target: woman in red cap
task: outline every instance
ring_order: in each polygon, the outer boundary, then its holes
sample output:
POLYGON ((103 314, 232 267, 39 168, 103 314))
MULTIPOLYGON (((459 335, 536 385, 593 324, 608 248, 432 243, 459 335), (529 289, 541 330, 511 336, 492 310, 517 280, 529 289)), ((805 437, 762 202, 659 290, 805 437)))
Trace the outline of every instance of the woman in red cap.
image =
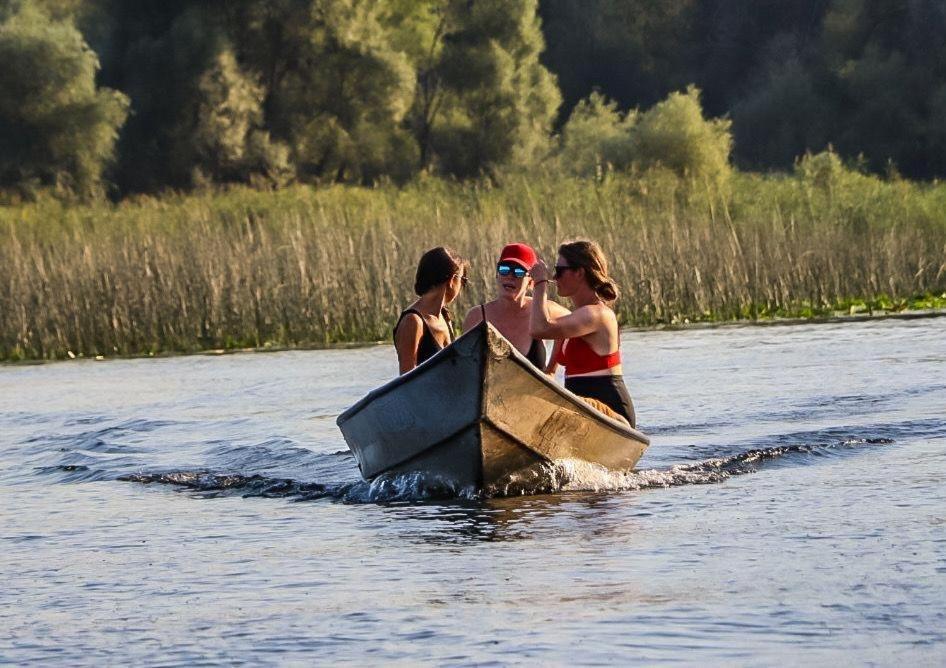
MULTIPOLYGON (((502 248, 496 268, 497 299, 473 308, 467 313, 462 330, 466 332, 485 320, 490 323, 541 371, 546 369, 546 349, 542 339, 533 337, 530 333, 530 311, 532 300, 528 293, 533 286, 529 272, 538 259, 534 249, 525 243, 511 243, 502 248)), ((566 309, 553 302, 548 302, 549 310, 559 317, 568 313, 566 309)))
POLYGON ((633 428, 636 423, 634 408, 623 379, 619 346, 620 342, 617 318, 611 306, 619 294, 616 283, 609 277, 607 262, 600 247, 592 241, 578 240, 560 245, 554 276, 558 295, 571 298, 575 310, 564 316, 556 316, 548 306, 546 291, 550 279, 546 264, 539 259, 531 271, 535 284, 532 303, 530 335, 564 341, 548 368, 551 373, 561 363, 565 368, 565 388, 580 396, 597 400, 624 418, 633 428))
POLYGON ((414 290, 418 297, 400 316, 393 333, 401 374, 411 370, 451 343, 453 339, 453 328, 446 306, 454 301, 467 280, 468 263, 446 247, 436 247, 425 252, 419 262, 415 278, 414 290))

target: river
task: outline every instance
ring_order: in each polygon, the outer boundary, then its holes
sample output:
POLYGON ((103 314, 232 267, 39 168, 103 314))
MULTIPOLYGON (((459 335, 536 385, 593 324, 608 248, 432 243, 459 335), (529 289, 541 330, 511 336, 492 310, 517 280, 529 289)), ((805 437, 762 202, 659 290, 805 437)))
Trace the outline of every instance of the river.
POLYGON ((946 648, 946 317, 833 324, 623 332, 624 366, 641 427, 653 441, 633 474, 610 475, 561 467, 559 493, 491 499, 439 499, 414 478, 365 484, 333 421, 341 411, 397 372, 391 347, 0 366, 0 663, 132 664, 302 664, 402 662, 446 665, 674 662, 708 664, 944 664, 946 648))

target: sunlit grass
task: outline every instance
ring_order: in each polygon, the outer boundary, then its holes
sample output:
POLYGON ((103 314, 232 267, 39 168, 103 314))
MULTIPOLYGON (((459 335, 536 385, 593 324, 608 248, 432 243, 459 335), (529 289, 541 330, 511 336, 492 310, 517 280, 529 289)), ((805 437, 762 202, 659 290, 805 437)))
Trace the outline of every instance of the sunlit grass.
POLYGON ((867 312, 946 307, 946 186, 881 180, 846 171, 832 175, 784 176, 735 175, 725 195, 658 170, 639 176, 612 177, 601 182, 549 176, 511 179, 500 188, 425 179, 405 188, 295 187, 272 193, 240 188, 226 192, 128 200, 119 205, 67 206, 52 199, 0 210, 0 359, 45 358, 271 346, 314 346, 353 341, 387 340, 399 310, 410 300, 415 262, 425 248, 450 244, 474 263, 470 286, 454 309, 458 315, 490 295, 496 251, 507 241, 528 241, 552 262, 559 241, 580 235, 598 240, 606 250, 624 294, 617 306, 624 325, 867 312))

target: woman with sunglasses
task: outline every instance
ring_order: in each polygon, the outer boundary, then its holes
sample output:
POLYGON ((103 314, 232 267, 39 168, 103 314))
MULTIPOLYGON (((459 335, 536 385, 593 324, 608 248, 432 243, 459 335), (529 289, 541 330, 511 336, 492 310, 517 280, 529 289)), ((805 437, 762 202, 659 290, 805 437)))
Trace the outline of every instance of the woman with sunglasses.
POLYGON ((453 342, 454 337, 451 320, 446 306, 454 301, 467 281, 468 263, 446 247, 437 247, 425 252, 419 261, 415 278, 414 289, 419 298, 401 313, 393 334, 401 375, 411 370, 453 342))
POLYGON ((540 259, 531 270, 535 285, 531 311, 531 336, 563 340, 549 367, 552 374, 559 363, 565 367, 565 387, 573 393, 599 401, 624 418, 633 428, 636 423, 634 408, 622 376, 618 320, 611 306, 619 294, 616 283, 609 277, 607 262, 600 247, 592 241, 578 240, 560 245, 554 274, 558 295, 571 298, 575 310, 564 316, 555 316, 548 307, 546 292, 550 280, 546 264, 540 259))
MULTIPOLYGON (((528 245, 521 243, 512 243, 502 249, 496 268, 497 299, 475 307, 468 312, 463 324, 463 331, 466 332, 485 320, 491 324, 540 370, 546 370, 546 349, 542 339, 533 337, 530 333, 530 311, 532 299, 527 295, 533 285, 529 273, 537 259, 535 251, 528 245)), ((568 310, 553 302, 548 302, 548 307, 558 316, 567 314, 568 310)))

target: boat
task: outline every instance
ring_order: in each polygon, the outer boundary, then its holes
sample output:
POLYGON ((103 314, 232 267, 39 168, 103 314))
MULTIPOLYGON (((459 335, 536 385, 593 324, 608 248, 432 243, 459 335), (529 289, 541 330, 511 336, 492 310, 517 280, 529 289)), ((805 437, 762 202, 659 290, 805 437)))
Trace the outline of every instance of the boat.
POLYGON ((597 410, 536 368, 488 322, 482 323, 414 369, 372 391, 338 417, 337 424, 356 459, 362 476, 369 482, 382 475, 419 473, 461 489, 505 490, 519 478, 558 461, 576 460, 590 463, 611 471, 631 471, 649 444, 649 438, 636 429, 597 410))

